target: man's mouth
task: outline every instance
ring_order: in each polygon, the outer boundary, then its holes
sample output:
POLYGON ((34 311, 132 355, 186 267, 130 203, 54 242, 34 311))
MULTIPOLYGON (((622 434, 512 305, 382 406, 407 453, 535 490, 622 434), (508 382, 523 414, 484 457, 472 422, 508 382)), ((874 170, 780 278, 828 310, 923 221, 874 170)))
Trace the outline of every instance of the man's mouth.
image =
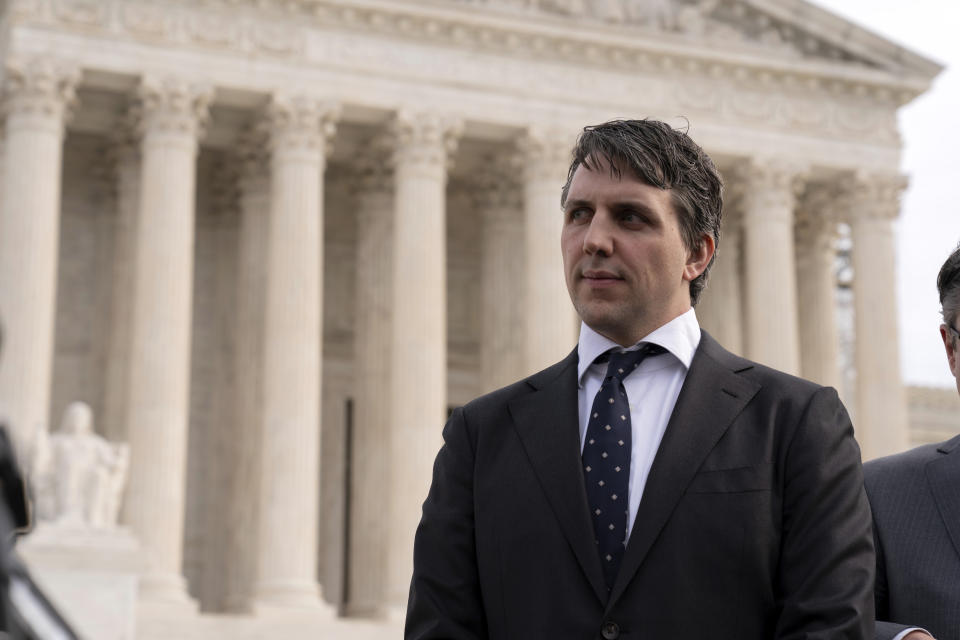
POLYGON ((591 269, 582 271, 582 278, 592 285, 599 285, 612 284, 623 280, 623 278, 613 271, 591 269))

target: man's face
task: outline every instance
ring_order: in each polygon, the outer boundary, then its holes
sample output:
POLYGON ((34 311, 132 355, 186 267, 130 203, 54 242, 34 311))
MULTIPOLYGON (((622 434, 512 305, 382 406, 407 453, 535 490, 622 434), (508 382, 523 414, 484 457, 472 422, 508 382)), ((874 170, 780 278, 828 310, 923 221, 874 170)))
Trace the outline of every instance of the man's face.
MULTIPOLYGON (((960 394, 960 338, 957 333, 946 324, 941 324, 940 331, 944 344, 948 360, 949 368, 955 379, 958 391, 960 394)), ((953 328, 960 328, 956 326, 960 318, 954 318, 951 324, 953 328)))
POLYGON ((564 224, 561 243, 567 287, 576 310, 583 321, 596 331, 622 345, 633 344, 655 329, 683 313, 690 307, 689 283, 705 269, 713 253, 714 240, 706 235, 697 250, 689 251, 682 240, 679 223, 670 192, 640 181, 628 170, 621 171, 621 178, 611 177, 608 164, 591 160, 592 171, 581 165, 573 175, 564 209, 564 224))

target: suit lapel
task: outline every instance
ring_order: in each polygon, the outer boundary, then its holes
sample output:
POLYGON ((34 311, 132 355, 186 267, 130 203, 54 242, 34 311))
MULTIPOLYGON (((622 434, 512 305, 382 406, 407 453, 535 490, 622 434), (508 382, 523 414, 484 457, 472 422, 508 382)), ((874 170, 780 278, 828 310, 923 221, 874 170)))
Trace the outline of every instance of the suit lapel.
POLYGON ((704 331, 700 344, 692 362, 649 474, 620 570, 611 593, 608 608, 618 599, 642 563, 698 469, 732 422, 759 389, 759 385, 738 375, 739 371, 750 368, 752 364, 725 351, 704 331))
POLYGON ((960 460, 957 459, 960 454, 960 435, 939 446, 938 450, 942 455, 926 464, 925 470, 927 481, 941 517, 956 552, 960 557, 960 488, 960 460))
POLYGON ((583 571, 601 602, 607 602, 607 593, 597 552, 581 468, 576 370, 577 356, 576 350, 563 361, 526 381, 536 390, 514 400, 508 405, 519 437, 563 532, 568 540, 583 571))

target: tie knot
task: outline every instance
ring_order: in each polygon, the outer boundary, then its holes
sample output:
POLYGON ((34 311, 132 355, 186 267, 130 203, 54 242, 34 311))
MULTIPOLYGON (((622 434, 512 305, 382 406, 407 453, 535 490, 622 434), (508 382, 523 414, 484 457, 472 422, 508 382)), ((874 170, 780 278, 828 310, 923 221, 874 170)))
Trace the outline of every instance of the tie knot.
POLYGON ((611 351, 604 354, 598 358, 598 362, 602 362, 605 357, 609 358, 609 362, 605 378, 615 378, 620 381, 635 370, 646 357, 658 355, 667 352, 664 348, 658 345, 650 343, 644 343, 639 349, 630 351, 620 352, 611 351))

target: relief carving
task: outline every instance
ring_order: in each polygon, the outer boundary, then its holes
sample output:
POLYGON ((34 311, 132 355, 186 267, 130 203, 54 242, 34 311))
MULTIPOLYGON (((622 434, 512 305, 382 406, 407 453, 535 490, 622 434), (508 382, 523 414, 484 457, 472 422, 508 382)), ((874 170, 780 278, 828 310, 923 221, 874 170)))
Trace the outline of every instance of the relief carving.
POLYGON ((109 5, 98 0, 57 0, 54 6, 54 13, 57 18, 66 22, 79 25, 98 25, 105 21, 109 5))
POLYGON ((223 13, 189 13, 185 22, 185 30, 187 37, 197 44, 221 48, 242 48, 242 31, 241 26, 238 22, 224 19, 223 13))
POLYGON ((282 25, 272 25, 264 23, 257 23, 253 28, 251 38, 256 48, 263 52, 278 55, 290 55, 302 52, 304 48, 304 37, 301 31, 282 25))
POLYGON ((135 34, 157 37, 161 37, 171 34, 175 27, 175 16, 169 8, 145 4, 124 2, 120 7, 121 23, 126 29, 135 34))

